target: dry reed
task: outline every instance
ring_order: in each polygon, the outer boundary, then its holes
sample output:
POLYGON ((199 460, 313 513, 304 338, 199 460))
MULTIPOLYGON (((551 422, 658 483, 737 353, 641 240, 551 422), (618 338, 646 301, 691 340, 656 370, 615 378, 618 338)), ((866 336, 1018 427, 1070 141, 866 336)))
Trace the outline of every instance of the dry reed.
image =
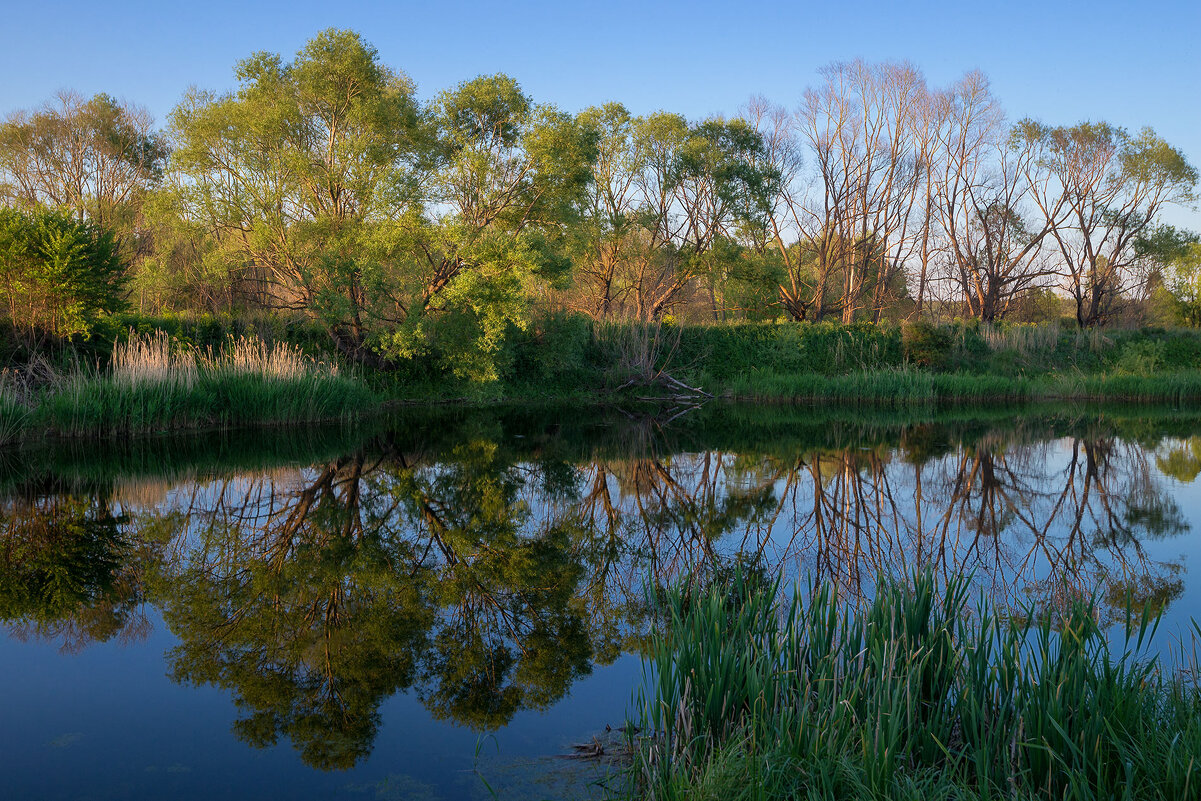
POLYGON ((132 335, 126 342, 118 342, 114 348, 111 364, 112 377, 115 383, 129 387, 137 387, 147 385, 170 385, 189 389, 194 386, 197 376, 196 360, 191 352, 173 346, 171 337, 161 330, 151 335, 132 335))

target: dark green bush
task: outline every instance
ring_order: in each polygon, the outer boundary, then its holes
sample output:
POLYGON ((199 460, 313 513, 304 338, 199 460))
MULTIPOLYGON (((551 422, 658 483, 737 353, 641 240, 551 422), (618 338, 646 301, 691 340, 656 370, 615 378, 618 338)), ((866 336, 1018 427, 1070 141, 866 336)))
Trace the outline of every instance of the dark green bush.
POLYGON ((936 370, 945 369, 950 363, 955 339, 950 328, 935 325, 927 321, 919 320, 906 324, 902 330, 903 353, 907 363, 919 367, 936 370))

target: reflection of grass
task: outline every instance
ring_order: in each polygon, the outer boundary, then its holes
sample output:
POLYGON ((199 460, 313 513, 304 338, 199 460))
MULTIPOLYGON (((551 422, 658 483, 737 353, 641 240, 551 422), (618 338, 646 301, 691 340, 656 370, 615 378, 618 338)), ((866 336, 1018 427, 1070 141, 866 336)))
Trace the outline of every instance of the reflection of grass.
POLYGON ((655 798, 940 798, 1175 799, 1196 797, 1201 785, 1201 697, 1195 684, 1144 657, 1155 621, 1128 624, 1124 650, 1112 652, 1088 605, 1077 606, 1054 621, 1029 614, 1024 621, 996 616, 986 598, 969 608, 963 581, 939 589, 931 577, 917 577, 912 585, 886 584, 869 608, 848 612, 828 588, 816 588, 807 604, 743 582, 696 596, 675 591, 666 600, 667 626, 654 642, 651 700, 645 707, 645 724, 659 733, 642 748, 639 776, 648 795, 655 798))
POLYGON ((911 369, 872 371, 835 376, 749 372, 732 380, 717 391, 739 399, 832 401, 870 406, 899 407, 941 403, 984 405, 1017 401, 1095 400, 1150 402, 1176 402, 1201 399, 1201 371, 1191 370, 1150 375, 1124 374, 1095 375, 1059 374, 1029 378, 991 375, 943 374, 911 369))
POLYGON ((25 428, 29 413, 28 409, 18 400, 5 394, 1 385, 0 388, 0 447, 19 438, 25 428))

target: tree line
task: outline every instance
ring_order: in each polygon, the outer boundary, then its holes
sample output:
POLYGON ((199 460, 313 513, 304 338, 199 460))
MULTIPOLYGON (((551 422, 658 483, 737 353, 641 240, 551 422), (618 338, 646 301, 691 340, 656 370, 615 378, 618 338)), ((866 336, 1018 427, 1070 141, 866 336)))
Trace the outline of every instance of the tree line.
POLYGON ((781 319, 852 322, 973 317, 985 322, 1071 315, 1081 327, 1142 319, 1155 294, 1171 299, 1183 321, 1201 319, 1197 237, 1162 224, 1164 209, 1193 204, 1198 174, 1183 153, 1147 128, 1135 133, 1101 121, 1056 128, 1027 118, 1011 125, 982 73, 968 73, 948 87, 934 87, 909 63, 838 62, 825 68, 794 109, 753 98, 736 117, 693 120, 665 110, 639 117, 617 102, 572 114, 532 101, 508 75, 481 76, 421 102, 412 81, 354 32, 329 29, 317 35, 291 60, 259 52, 236 65, 237 88, 227 93, 190 89, 159 130, 143 108, 102 95, 89 99, 65 92, 41 109, 12 113, 0 129, 0 286, 12 324, 61 336, 87 332, 88 307, 107 311, 124 301, 139 312, 280 313, 318 322, 343 354, 371 365, 420 358, 436 346, 459 376, 488 379, 509 331, 528 328, 539 313, 563 312, 616 321, 781 319), (88 285, 83 302, 73 294, 73 281, 88 285))

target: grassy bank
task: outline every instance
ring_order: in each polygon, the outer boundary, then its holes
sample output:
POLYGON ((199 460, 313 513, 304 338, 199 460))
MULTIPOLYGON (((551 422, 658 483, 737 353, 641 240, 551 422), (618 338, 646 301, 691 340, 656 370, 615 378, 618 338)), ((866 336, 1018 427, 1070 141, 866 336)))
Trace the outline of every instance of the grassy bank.
POLYGON ((1119 647, 1109 645, 1088 606, 1072 607, 1053 620, 1004 616, 984 599, 969 602, 963 583, 939 589, 929 577, 917 577, 910 586, 884 585, 871 605, 852 612, 826 588, 816 588, 804 603, 784 597, 777 588, 753 588, 743 581, 696 595, 677 590, 664 600, 666 627, 652 645, 653 677, 642 728, 655 734, 643 741, 636 768, 642 796, 655 799, 1035 799, 1182 799, 1201 793, 1201 700, 1193 674, 1179 673, 1148 655, 1156 619, 1131 615, 1119 647))
POLYGON ((56 361, 35 353, 22 354, 8 380, 0 371, 0 442, 39 436, 90 436, 339 419, 372 413, 388 401, 635 403, 651 398, 679 400, 681 383, 715 396, 753 402, 800 402, 894 409, 1069 400, 1174 404, 1201 404, 1201 331, 1189 329, 1083 330, 1060 325, 984 326, 976 323, 895 325, 776 323, 713 325, 598 324, 579 317, 554 315, 508 337, 497 355, 499 379, 482 384, 456 377, 436 350, 417 359, 349 373, 310 326, 263 328, 261 339, 253 322, 146 319, 122 334, 101 359, 102 343, 92 341, 54 354, 56 361), (34 381, 11 381, 13 375, 34 375, 34 381))
POLYGON ((753 401, 834 401, 869 406, 1007 402, 1069 399, 1175 403, 1201 400, 1201 331, 1190 329, 1130 329, 1084 330, 1056 324, 1007 326, 975 323, 891 325, 819 323, 748 323, 713 325, 596 324, 574 318, 553 318, 513 337, 502 354, 501 380, 488 387, 465 386, 447 375, 398 370, 404 378, 394 392, 408 397, 563 398, 605 397, 634 380, 626 396, 673 395, 675 390, 655 383, 655 377, 667 375, 714 395, 753 401))
POLYGON ((269 345, 253 339, 230 339, 220 351, 201 352, 181 346, 165 334, 138 336, 117 345, 107 370, 78 369, 52 378, 36 390, 0 386, 0 442, 46 436, 109 437, 143 433, 307 422, 351 418, 379 408, 379 398, 362 380, 341 374, 336 368, 305 357, 298 349, 286 344, 269 345))

